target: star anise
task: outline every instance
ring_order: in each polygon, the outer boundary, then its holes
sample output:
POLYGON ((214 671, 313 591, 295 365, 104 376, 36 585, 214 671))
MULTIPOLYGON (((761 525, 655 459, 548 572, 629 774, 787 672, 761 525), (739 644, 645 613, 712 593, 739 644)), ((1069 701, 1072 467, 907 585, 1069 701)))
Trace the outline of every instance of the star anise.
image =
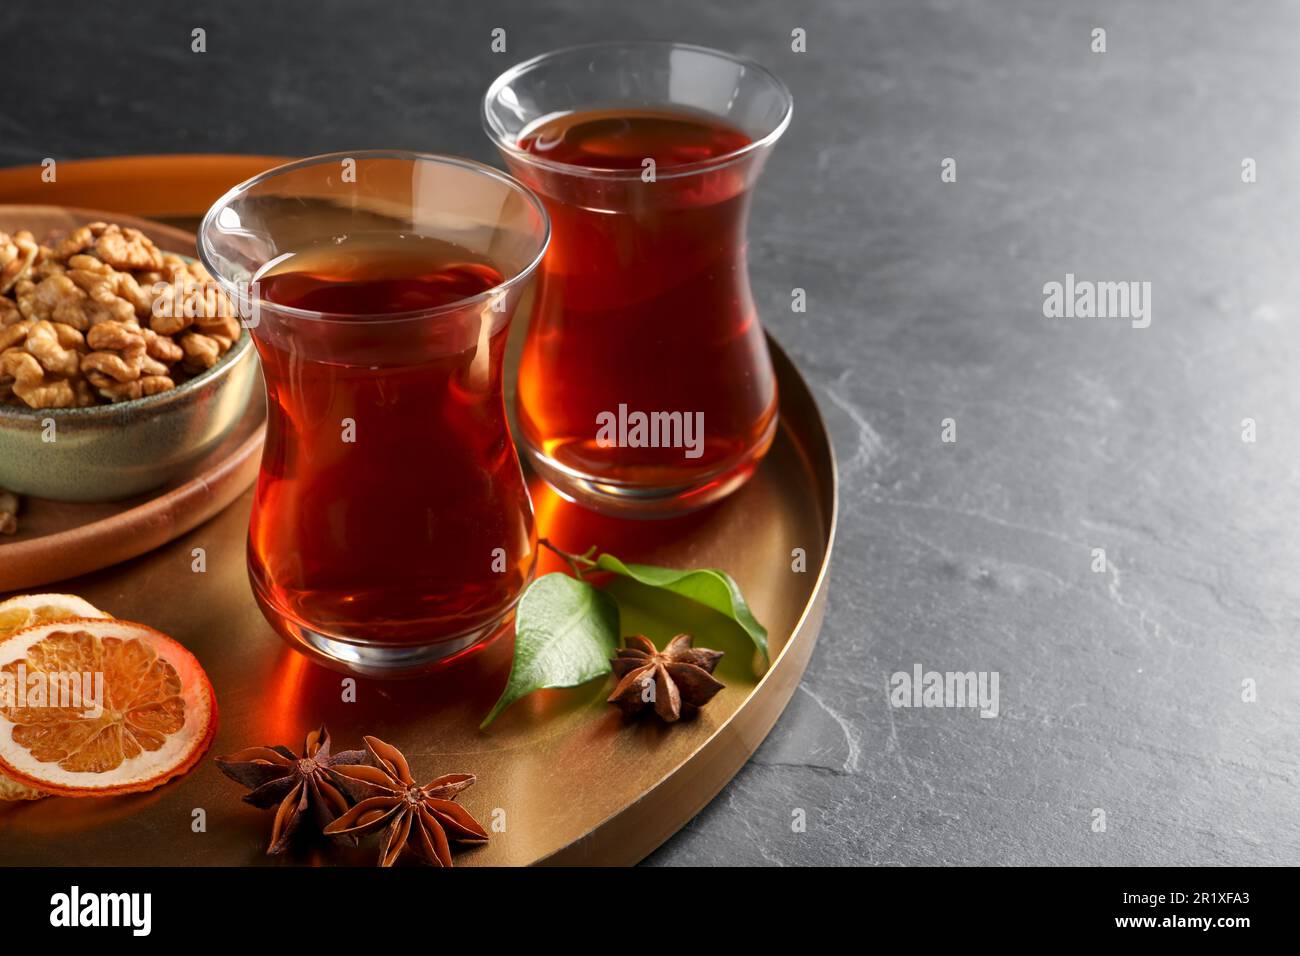
POLYGON ((335 766, 339 764, 355 764, 367 758, 365 751, 355 750, 332 754, 328 730, 323 725, 306 736, 301 758, 282 746, 252 747, 216 760, 217 765, 227 776, 252 790, 243 800, 264 810, 278 804, 267 854, 283 853, 298 828, 304 814, 310 808, 317 827, 322 830, 338 816, 348 810, 352 802, 337 782, 335 766))
POLYGON ((353 793, 367 789, 377 795, 362 800, 324 829, 331 836, 360 836, 387 827, 380 853, 379 866, 392 866, 404 849, 410 849, 430 865, 452 867, 449 839, 464 843, 480 843, 488 840, 488 834, 469 812, 454 801, 457 795, 476 781, 473 774, 450 774, 439 777, 423 788, 415 784, 406 759, 397 749, 369 735, 364 739, 371 764, 335 767, 335 771, 350 782, 353 793))
POLYGON ((651 704, 660 718, 667 722, 675 722, 682 716, 683 708, 700 708, 726 686, 711 675, 722 655, 720 651, 691 647, 693 639, 690 634, 678 634, 661 653, 647 637, 636 635, 625 638, 626 645, 610 662, 619 682, 608 700, 630 715, 651 704))

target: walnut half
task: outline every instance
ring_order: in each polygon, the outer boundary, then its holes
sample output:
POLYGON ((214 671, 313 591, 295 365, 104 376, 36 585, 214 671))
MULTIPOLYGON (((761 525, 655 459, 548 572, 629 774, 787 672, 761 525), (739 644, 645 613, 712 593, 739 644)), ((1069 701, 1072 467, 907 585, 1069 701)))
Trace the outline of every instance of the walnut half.
POLYGON ((17 515, 19 508, 19 500, 15 494, 4 489, 0 489, 0 534, 12 535, 16 533, 18 529, 17 515))

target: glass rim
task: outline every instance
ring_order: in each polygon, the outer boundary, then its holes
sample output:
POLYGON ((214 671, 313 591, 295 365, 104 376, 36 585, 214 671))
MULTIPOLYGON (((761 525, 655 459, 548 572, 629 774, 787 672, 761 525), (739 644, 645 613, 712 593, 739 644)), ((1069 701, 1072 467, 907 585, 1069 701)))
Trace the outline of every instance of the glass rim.
POLYGON ((382 149, 367 149, 319 154, 272 167, 230 188, 205 213, 198 228, 196 245, 200 262, 230 296, 240 296, 237 285, 215 267, 209 237, 215 226, 215 218, 236 199, 266 181, 292 171, 345 159, 392 159, 409 161, 412 165, 422 162, 455 167, 489 176, 523 197, 538 215, 541 226, 539 247, 532 259, 520 270, 487 290, 443 305, 397 313, 360 314, 316 311, 285 305, 257 295, 253 301, 288 317, 318 321, 374 324, 424 319, 462 310, 469 306, 494 300, 528 279, 541 263, 549 246, 552 230, 550 218, 541 200, 525 185, 507 173, 484 163, 460 157, 406 150, 382 149))
POLYGON ((588 167, 547 159, 521 149, 492 115, 490 106, 508 83, 547 62, 587 51, 602 49, 648 49, 659 48, 687 50, 719 58, 751 70, 767 80, 777 91, 784 103, 781 116, 770 131, 740 148, 708 159, 656 170, 656 180, 679 178, 729 166, 774 144, 790 125, 793 112, 793 97, 787 85, 774 73, 755 60, 703 45, 664 40, 630 40, 626 41, 602 41, 569 45, 534 56, 507 69, 494 79, 483 97, 480 114, 484 130, 496 146, 509 157, 527 165, 570 176, 616 181, 640 179, 643 170, 588 167))

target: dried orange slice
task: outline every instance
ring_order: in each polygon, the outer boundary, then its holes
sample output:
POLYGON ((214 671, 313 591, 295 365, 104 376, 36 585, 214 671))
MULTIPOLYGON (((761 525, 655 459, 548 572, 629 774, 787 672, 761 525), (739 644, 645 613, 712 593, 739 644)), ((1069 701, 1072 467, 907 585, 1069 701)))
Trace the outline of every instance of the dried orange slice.
POLYGON ((114 619, 72 618, 29 627, 0 642, 0 772, 17 782, 50 794, 81 797, 113 795, 151 790, 193 768, 209 745, 216 731, 217 709, 211 683, 194 655, 171 638, 147 626, 114 619), (6 696, 5 686, 15 690, 22 683, 23 695, 6 696))
POLYGON ((36 800, 49 795, 34 788, 23 785, 7 777, 0 775, 0 801, 36 800))
POLYGON ((76 595, 62 594, 34 594, 15 597, 0 603, 0 641, 19 630, 39 623, 76 618, 109 618, 106 614, 76 595))
MULTIPOLYGON (((77 595, 51 593, 18 596, 0 603, 0 641, 21 629, 40 623, 77 617, 86 618, 105 618, 110 617, 77 595)), ((35 800, 47 795, 39 790, 24 786, 0 773, 0 801, 11 800, 35 800)))

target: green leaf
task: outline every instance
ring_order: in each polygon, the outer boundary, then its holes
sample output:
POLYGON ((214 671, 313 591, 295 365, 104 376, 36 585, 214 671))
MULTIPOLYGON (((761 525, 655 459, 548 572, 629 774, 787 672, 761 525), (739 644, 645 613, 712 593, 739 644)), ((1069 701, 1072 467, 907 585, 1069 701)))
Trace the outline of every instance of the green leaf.
POLYGON ((677 570, 638 564, 628 564, 607 553, 602 553, 596 561, 597 568, 617 574, 651 587, 661 588, 702 604, 733 620, 747 633, 767 661, 768 658, 767 631, 754 617, 734 580, 724 572, 715 569, 677 570))
POLYGON ((583 581, 555 571, 536 579, 523 594, 517 610, 514 660, 505 691, 479 727, 484 728, 514 702, 538 689, 572 687, 610 673, 610 660, 618 646, 618 609, 612 598, 583 581))

